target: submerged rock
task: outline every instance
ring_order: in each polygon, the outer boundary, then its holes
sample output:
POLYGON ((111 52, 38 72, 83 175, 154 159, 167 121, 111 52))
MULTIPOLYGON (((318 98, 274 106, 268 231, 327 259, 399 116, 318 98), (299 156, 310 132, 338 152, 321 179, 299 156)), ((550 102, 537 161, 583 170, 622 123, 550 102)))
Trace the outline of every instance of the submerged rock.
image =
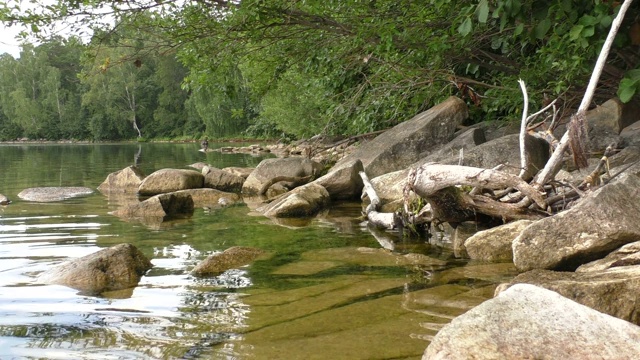
POLYGON ((37 188, 29 188, 22 191, 18 194, 18 197, 26 201, 43 202, 51 202, 60 201, 81 196, 92 194, 95 190, 85 187, 39 187, 37 188))
POLYGON ((113 215, 124 218, 158 218, 162 220, 174 217, 194 214, 194 201, 188 192, 171 192, 173 193, 160 194, 138 203, 126 205, 111 213, 113 215))
POLYGON ((192 274, 196 276, 208 276, 219 275, 227 270, 237 268, 248 264, 252 262, 265 252, 259 248, 235 246, 223 251, 225 252, 210 255, 202 261, 192 270, 192 274))
POLYGON ((133 245, 125 243, 101 250, 91 254, 62 264, 40 275, 37 280, 41 283, 63 285, 79 290, 84 293, 95 295, 108 291, 120 290, 135 287, 140 280, 142 275, 154 265, 133 245))
POLYGON ((555 292, 527 284, 519 284, 463 314, 444 327, 434 338, 423 355, 423 360, 516 359, 635 359, 640 352, 640 327, 597 311, 563 297, 555 292))

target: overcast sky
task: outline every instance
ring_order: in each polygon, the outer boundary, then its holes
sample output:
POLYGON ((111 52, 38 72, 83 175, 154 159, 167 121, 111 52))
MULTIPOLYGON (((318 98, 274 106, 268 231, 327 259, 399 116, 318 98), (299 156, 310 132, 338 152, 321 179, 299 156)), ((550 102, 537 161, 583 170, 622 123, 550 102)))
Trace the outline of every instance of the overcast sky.
POLYGON ((0 24, 0 53, 8 53, 17 58, 19 55, 20 48, 19 47, 19 42, 14 37, 19 33, 20 29, 17 27, 6 28, 1 22, 0 24))

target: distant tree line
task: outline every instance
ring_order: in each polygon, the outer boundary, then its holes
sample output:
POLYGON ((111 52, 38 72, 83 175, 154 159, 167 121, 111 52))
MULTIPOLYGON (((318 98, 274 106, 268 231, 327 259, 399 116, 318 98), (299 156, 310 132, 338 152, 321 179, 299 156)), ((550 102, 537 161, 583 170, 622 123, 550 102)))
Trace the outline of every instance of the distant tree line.
MULTIPOLYGON (((407 119, 454 94, 468 102, 473 121, 519 119, 523 100, 516 80, 522 79, 527 83, 532 111, 557 98, 560 111, 569 114, 578 104, 600 49, 620 2, 596 0, 478 0, 473 1, 353 0, 241 0, 126 0, 58 0, 42 8, 21 8, 0 0, 0 20, 27 24, 38 35, 65 18, 75 30, 93 29, 92 42, 85 45, 74 39, 44 38, 39 46, 25 46, 19 60, 6 55, 0 61, 0 137, 4 139, 17 137, 68 138, 107 140, 145 138, 264 136, 308 137, 316 134, 349 135, 385 129, 407 119)), ((617 95, 624 101, 633 101, 640 88, 640 3, 634 3, 626 16, 596 93, 595 104, 617 95)))

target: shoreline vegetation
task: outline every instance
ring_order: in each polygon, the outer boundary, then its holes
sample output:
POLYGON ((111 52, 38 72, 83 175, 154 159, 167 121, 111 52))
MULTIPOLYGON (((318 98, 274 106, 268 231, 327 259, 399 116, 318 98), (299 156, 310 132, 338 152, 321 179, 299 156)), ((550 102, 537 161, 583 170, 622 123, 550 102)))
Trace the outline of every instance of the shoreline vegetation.
MULTIPOLYGON (((202 140, 197 138, 190 139, 172 139, 168 140, 162 139, 156 139, 140 141, 141 140, 114 140, 110 141, 106 140, 105 141, 97 140, 70 140, 66 139, 56 140, 36 140, 28 139, 6 140, 0 141, 0 144, 40 144, 38 143, 47 144, 86 144, 125 143, 198 143, 202 140)), ((210 139, 210 143, 248 143, 257 142, 267 144, 273 144, 278 142, 278 139, 243 138, 232 138, 226 139, 210 139)))

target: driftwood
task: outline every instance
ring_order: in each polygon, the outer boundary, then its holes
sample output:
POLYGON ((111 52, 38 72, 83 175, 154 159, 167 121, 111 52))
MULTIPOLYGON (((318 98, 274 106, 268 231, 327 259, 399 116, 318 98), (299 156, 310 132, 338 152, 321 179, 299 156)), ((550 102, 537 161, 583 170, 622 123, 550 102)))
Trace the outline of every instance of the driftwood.
POLYGON ((363 181, 364 186, 363 193, 363 197, 366 193, 371 203, 365 208, 365 214, 370 224, 376 227, 390 229, 396 229, 401 222, 399 215, 395 213, 384 213, 378 212, 380 203, 380 200, 366 173, 361 171, 359 174, 363 181))
POLYGON ((410 174, 409 178, 414 180, 409 182, 409 185, 416 194, 425 198, 436 191, 455 185, 477 187, 495 190, 495 189, 514 188, 518 190, 531 199, 543 209, 546 205, 545 201, 540 192, 518 177, 496 170, 452 165, 430 164, 426 164, 414 170, 415 174, 410 174))
POLYGON ((542 208, 546 207, 546 203, 539 192, 520 178, 497 170, 450 165, 432 164, 426 164, 410 172, 407 186, 419 196, 427 200, 431 205, 434 219, 442 222, 457 223, 469 220, 488 220, 487 217, 500 219, 507 221, 518 219, 539 219, 545 216, 542 212, 498 201, 481 194, 472 194, 462 190, 461 186, 488 189, 498 189, 511 188, 516 189, 532 199, 542 208))

